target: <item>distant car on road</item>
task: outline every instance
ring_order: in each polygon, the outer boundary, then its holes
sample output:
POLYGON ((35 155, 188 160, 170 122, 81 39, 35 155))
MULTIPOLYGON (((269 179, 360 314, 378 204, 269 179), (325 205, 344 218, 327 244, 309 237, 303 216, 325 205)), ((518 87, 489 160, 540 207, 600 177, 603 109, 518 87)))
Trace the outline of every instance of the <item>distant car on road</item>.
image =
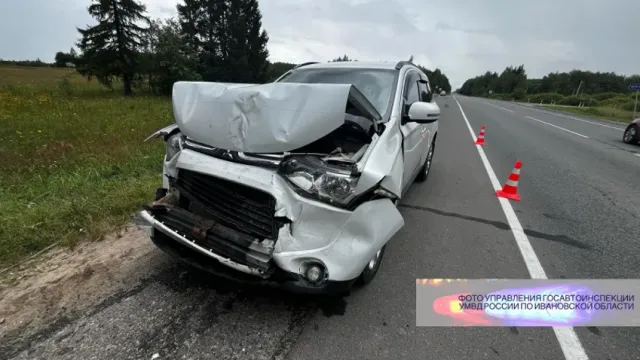
POLYGON ((636 144, 640 142, 640 118, 638 118, 633 121, 625 130, 623 137, 623 141, 626 143, 631 144, 636 144))

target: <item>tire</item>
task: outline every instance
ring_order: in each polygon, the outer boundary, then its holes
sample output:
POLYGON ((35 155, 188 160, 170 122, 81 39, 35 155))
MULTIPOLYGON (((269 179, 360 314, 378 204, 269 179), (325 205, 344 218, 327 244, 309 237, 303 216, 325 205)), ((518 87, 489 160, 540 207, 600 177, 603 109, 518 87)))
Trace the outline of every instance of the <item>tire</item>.
POLYGON ((639 130, 637 125, 635 124, 630 124, 626 129, 623 136, 623 142, 630 144, 634 144, 638 142, 640 138, 639 130))
POLYGON ((423 182, 427 179, 430 172, 430 170, 435 150, 435 139, 434 139, 431 144, 429 148, 429 151, 427 155, 427 160, 426 158, 425 163, 420 170, 419 174, 417 175, 416 180, 418 182, 423 182))
POLYGON ((370 283, 375 277, 380 267, 384 254, 386 248, 386 244, 377 252, 375 257, 368 262, 365 268, 359 277, 357 281, 358 285, 365 285, 370 283), (374 261, 373 266, 371 265, 374 261))

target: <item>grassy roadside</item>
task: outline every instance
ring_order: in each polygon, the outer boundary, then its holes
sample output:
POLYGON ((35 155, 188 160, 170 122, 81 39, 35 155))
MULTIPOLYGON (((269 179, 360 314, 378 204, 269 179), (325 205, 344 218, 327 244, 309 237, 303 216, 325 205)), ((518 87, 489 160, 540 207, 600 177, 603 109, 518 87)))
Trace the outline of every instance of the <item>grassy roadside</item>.
POLYGON ((119 94, 102 88, 94 81, 90 83, 68 69, 12 67, 0 67, 0 199, 0 269, 55 242, 73 244, 82 239, 96 239, 115 227, 126 222, 140 205, 150 200, 154 190, 161 182, 161 160, 164 146, 158 141, 143 142, 144 138, 157 129, 172 122, 170 102, 163 98, 140 96, 128 99, 119 94))
POLYGON ((633 119, 633 113, 629 111, 607 107, 575 107, 547 105, 541 105, 541 107, 552 110, 595 117, 619 122, 629 124, 633 119))

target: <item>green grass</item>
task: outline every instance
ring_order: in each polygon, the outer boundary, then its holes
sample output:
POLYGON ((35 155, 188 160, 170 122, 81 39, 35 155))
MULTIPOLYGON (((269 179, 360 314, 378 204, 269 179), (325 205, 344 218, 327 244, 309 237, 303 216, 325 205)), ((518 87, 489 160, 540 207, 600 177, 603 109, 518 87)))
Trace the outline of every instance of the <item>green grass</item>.
POLYGON ((633 112, 628 111, 611 107, 597 106, 599 107, 571 107, 547 105, 542 105, 542 107, 549 109, 581 115, 585 115, 619 122, 626 123, 630 123, 633 119, 633 112))
POLYGON ((124 98, 120 93, 100 87, 95 81, 89 82, 67 69, 15 67, 0 67, 0 199, 0 267, 7 266, 53 243, 73 244, 85 239, 94 240, 126 222, 140 206, 151 199, 154 189, 161 184, 162 157, 164 149, 161 141, 142 142, 153 131, 172 122, 171 102, 165 98, 142 96, 124 98))

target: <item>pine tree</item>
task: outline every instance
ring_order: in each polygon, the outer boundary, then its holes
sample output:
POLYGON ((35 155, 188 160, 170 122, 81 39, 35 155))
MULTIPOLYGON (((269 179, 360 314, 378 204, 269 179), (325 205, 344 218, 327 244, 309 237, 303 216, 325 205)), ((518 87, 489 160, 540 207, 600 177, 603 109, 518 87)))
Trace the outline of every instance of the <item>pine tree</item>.
POLYGON ((149 19, 145 15, 146 7, 134 0, 92 0, 88 10, 89 14, 97 20, 98 24, 94 26, 89 26, 85 29, 77 29, 82 37, 78 45, 82 53, 82 61, 80 71, 85 76, 95 76, 103 84, 111 86, 114 78, 118 77, 122 79, 124 86, 124 95, 132 95, 132 84, 137 71, 138 59, 140 48, 143 46, 145 35, 149 28, 141 27, 140 23, 149 24, 149 19))
POLYGON ((178 20, 180 26, 182 39, 187 46, 197 52, 201 52, 202 43, 201 39, 202 31, 200 27, 204 19, 204 4, 203 0, 183 0, 184 4, 177 4, 178 20))
POLYGON ((269 75, 268 51, 266 47, 268 40, 267 32, 262 29, 261 15, 257 0, 183 0, 177 7, 182 39, 199 55, 199 71, 204 81, 233 82, 267 82, 269 75))
POLYGON ((351 59, 345 54, 344 56, 340 57, 337 58, 332 60, 331 62, 345 62, 356 61, 351 59))
POLYGON ((77 54, 76 50, 72 47, 71 46, 69 54, 71 58, 75 60, 76 57, 77 59, 77 54))
POLYGON ((222 41, 226 37, 225 26, 225 17, 228 7, 227 0, 183 0, 183 4, 177 4, 178 20, 180 25, 181 37, 188 47, 197 53, 198 61, 198 71, 201 75, 203 80, 208 81, 224 81, 225 69, 223 62, 225 56, 222 41))
POLYGON ((262 16, 258 6, 257 0, 235 0, 231 2, 228 12, 227 34, 225 46, 228 51, 226 59, 232 74, 233 81, 247 83, 262 83, 268 81, 268 52, 267 48, 268 36, 265 30, 262 29, 262 16))
MULTIPOLYGON (((229 1, 213 0, 202 0, 204 7, 202 21, 198 24, 201 31, 202 47, 200 54, 201 77, 206 81, 218 81, 223 82, 232 81, 233 75, 229 73, 230 65, 228 61, 228 29, 229 1)), ((231 2, 238 1, 243 0, 232 0, 231 2)))

